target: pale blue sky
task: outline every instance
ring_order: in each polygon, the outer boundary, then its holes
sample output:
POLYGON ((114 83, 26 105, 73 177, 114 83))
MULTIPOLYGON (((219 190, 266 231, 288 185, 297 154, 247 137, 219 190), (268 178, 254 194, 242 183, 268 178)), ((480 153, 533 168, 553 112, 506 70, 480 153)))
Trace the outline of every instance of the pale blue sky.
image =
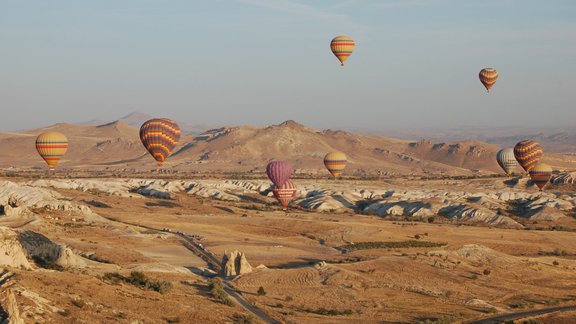
POLYGON ((525 126, 576 125, 576 1, 492 0, 325 0, 311 1, 297 0, 0 0, 0 108, 2 112, 0 131, 43 126, 61 121, 78 122, 93 119, 113 120, 135 110, 188 122, 221 125, 265 125, 291 119, 318 128, 348 128, 387 129, 424 126, 455 127, 464 125, 525 126), (330 38, 342 34, 349 35, 357 41, 356 51, 343 69, 329 50, 330 38), (494 66, 501 74, 491 94, 486 94, 477 78, 480 68, 494 66))

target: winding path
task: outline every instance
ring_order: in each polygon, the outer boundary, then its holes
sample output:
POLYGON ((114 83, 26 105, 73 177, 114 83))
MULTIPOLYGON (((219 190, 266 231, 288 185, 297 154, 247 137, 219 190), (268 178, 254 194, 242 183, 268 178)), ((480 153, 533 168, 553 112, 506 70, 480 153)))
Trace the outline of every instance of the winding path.
POLYGON ((576 305, 571 305, 567 306, 561 306, 542 309, 533 310, 504 314, 488 318, 468 322, 468 324, 491 324, 498 323, 506 321, 511 320, 521 319, 526 317, 546 314, 558 312, 562 312, 567 311, 576 310, 576 305))
MULTIPOLYGON (((163 233, 169 233, 177 236, 184 240, 184 246, 193 253, 197 255, 207 263, 209 267, 218 272, 221 270, 221 265, 219 260, 215 256, 215 255, 208 251, 200 245, 191 237, 181 232, 176 232, 163 230, 140 224, 122 221, 114 218, 103 217, 110 221, 147 229, 163 233)), ((224 290, 230 297, 234 298, 239 305, 265 322, 271 324, 279 324, 281 323, 271 317, 261 309, 253 305, 247 300, 230 284, 228 280, 224 279, 223 282, 224 286, 224 290)))

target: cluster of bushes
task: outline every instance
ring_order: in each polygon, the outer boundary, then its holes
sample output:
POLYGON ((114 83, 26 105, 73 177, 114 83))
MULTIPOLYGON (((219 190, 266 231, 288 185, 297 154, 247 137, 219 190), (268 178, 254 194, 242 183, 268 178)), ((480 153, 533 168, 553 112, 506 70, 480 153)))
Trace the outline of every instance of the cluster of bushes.
POLYGON ((407 248, 430 247, 440 247, 446 245, 446 243, 441 243, 424 241, 412 240, 406 240, 408 241, 390 242, 363 242, 344 245, 336 248, 343 251, 350 251, 371 249, 392 248, 407 248))
POLYGON ((82 257, 96 262, 110 264, 114 264, 114 262, 108 259, 103 258, 99 257, 95 254, 91 254, 81 253, 80 256, 82 256, 82 257))
POLYGON ((312 313, 320 315, 329 316, 352 315, 352 310, 348 309, 343 311, 333 310, 334 309, 329 310, 322 307, 314 310, 312 309, 305 309, 303 310, 309 313, 312 313))
POLYGON ((428 319, 418 322, 421 324, 449 324, 454 322, 455 321, 454 317, 453 317, 449 315, 445 315, 440 318, 434 319, 428 319))
POLYGON ((255 323, 255 320, 253 316, 249 315, 241 314, 237 313, 232 316, 232 320, 234 324, 251 324, 255 323))
POLYGON ((525 230, 547 231, 557 231, 572 232, 576 232, 576 228, 567 226, 559 225, 552 225, 554 226, 544 227, 526 227, 525 230))
POLYGON ((549 256, 570 256, 575 255, 565 250, 561 250, 558 248, 554 249, 556 250, 550 251, 539 251, 538 255, 549 256))
POLYGON ((114 283, 124 282, 135 286, 141 289, 155 291, 161 293, 165 293, 169 291, 172 287, 172 283, 168 281, 162 281, 150 279, 142 272, 138 271, 133 271, 128 278, 116 272, 114 273, 106 273, 103 277, 104 280, 110 281, 114 283))
POLYGON ((228 306, 234 306, 233 302, 228 295, 224 290, 224 285, 220 278, 213 278, 209 280, 209 286, 208 286, 210 293, 211 297, 217 302, 228 306))

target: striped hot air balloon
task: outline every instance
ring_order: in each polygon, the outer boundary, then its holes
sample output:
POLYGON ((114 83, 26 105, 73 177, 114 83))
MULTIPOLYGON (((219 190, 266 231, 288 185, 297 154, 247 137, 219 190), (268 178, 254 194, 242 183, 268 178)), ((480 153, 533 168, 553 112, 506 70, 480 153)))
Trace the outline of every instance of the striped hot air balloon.
POLYGON ((288 180, 281 186, 279 187, 274 187, 273 193, 276 198, 279 202, 285 211, 291 201, 295 198, 297 191, 296 187, 292 181, 288 180))
POLYGON ((541 158, 543 154, 543 150, 538 142, 531 140, 524 140, 516 144, 514 148, 514 156, 518 162, 527 173, 532 169, 534 165, 538 163, 541 158))
POLYGON ((290 178, 292 171, 292 167, 290 162, 284 161, 271 161, 266 168, 266 172, 269 178, 274 184, 275 186, 279 188, 290 178))
POLYGON ((496 82, 498 78, 498 72, 493 68, 485 68, 480 71, 479 76, 481 82, 485 87, 487 91, 488 93, 492 87, 496 82))
POLYGON ((354 40, 350 37, 346 36, 338 36, 333 38, 331 42, 330 47, 333 53, 341 63, 342 66, 344 66, 344 63, 353 52, 355 48, 355 44, 354 40))
POLYGON ((160 167, 163 163, 177 145, 180 138, 181 131, 177 123, 169 119, 163 118, 159 119, 152 119, 145 122, 140 129, 140 138, 144 146, 157 162, 160 167))
POLYGON ((61 158, 63 157, 66 152, 68 148, 68 141, 67 137, 63 134, 58 132, 46 132, 39 135, 36 140, 35 145, 38 153, 45 161, 48 165, 50 170, 55 170, 56 167, 61 158))
POLYGON ((544 163, 537 163, 529 172, 531 178, 534 183, 542 191, 549 181, 552 176, 552 167, 544 163))
POLYGON ((496 159, 501 168, 505 171, 507 175, 511 175, 513 171, 516 167, 518 164, 514 154, 514 150, 511 148, 506 148, 499 151, 496 156, 496 159))
POLYGON ((324 165, 328 170, 334 177, 338 177, 341 175, 347 164, 347 156, 343 153, 338 151, 334 151, 327 154, 324 158, 324 165))

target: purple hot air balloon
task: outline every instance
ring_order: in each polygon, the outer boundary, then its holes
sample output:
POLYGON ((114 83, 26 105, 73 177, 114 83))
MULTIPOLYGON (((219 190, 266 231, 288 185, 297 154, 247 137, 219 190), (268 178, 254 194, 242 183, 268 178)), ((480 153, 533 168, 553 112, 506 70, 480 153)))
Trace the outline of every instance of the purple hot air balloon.
POLYGON ((292 167, 290 162, 284 161, 271 161, 266 168, 266 172, 269 178, 274 184, 276 187, 280 187, 290 178, 292 171, 292 167))

